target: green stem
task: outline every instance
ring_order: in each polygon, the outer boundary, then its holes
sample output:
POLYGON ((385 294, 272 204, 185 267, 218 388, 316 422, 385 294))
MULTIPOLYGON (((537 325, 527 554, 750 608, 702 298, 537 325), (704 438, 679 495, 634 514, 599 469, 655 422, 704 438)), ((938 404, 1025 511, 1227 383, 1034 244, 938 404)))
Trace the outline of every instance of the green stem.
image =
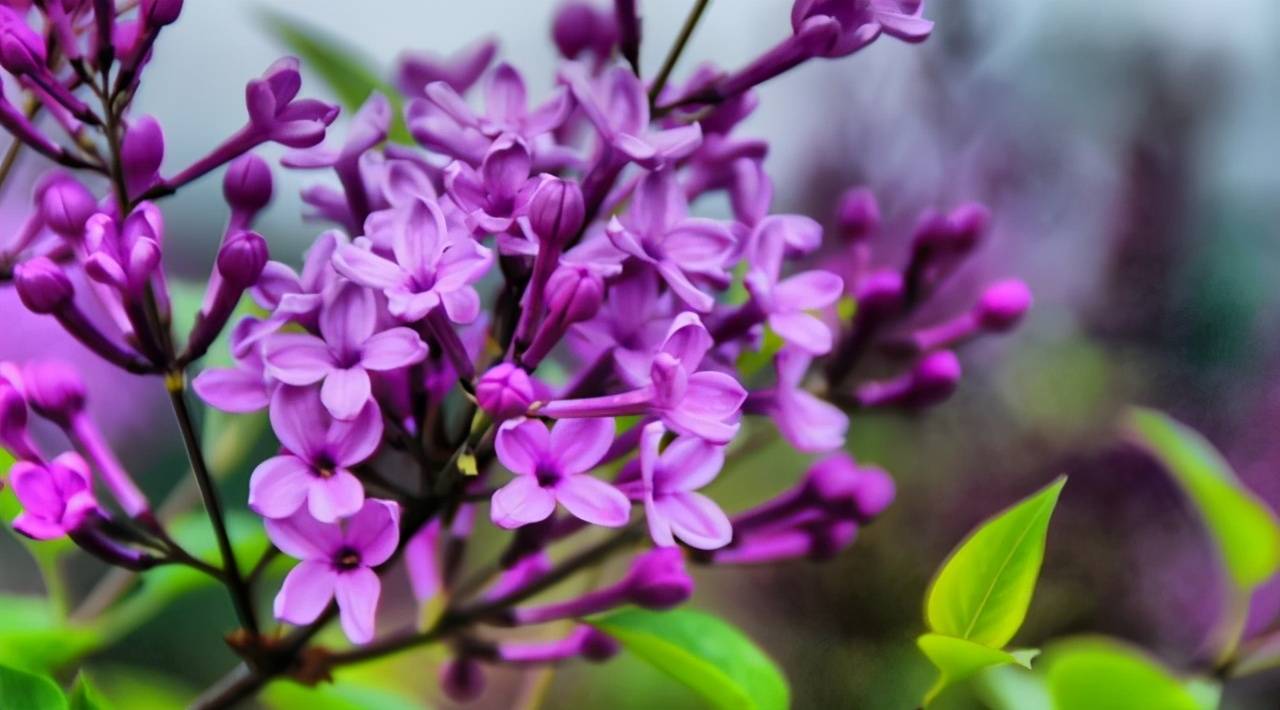
POLYGON ((670 49, 654 81, 649 93, 649 100, 651 108, 655 106, 658 98, 666 84, 688 41, 711 0, 696 0, 680 31, 675 42, 670 49))

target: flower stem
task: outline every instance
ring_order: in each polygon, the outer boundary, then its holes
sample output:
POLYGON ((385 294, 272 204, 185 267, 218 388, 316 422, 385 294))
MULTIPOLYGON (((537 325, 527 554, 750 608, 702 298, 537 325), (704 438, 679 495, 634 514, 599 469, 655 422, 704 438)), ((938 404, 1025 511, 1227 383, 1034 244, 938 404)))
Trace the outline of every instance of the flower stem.
POLYGON ((670 49, 650 89, 649 96, 650 108, 655 107, 658 98, 666 84, 688 41, 711 0, 696 0, 679 33, 674 43, 670 49))

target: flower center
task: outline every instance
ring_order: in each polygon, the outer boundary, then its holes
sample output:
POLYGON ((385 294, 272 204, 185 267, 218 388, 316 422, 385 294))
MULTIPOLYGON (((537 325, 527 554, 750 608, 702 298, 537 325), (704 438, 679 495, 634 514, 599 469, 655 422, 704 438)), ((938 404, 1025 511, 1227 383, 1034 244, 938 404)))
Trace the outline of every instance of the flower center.
POLYGON ((360 567, 361 557, 358 551, 350 548, 343 548, 338 554, 335 559, 336 566, 341 570, 351 570, 360 567))
POLYGON ((337 464, 330 455, 326 454, 319 454, 312 463, 314 473, 318 478, 327 479, 336 475, 337 464))
POLYGON ((540 486, 545 488, 554 486, 561 480, 562 475, 555 467, 545 464, 539 464, 535 472, 535 476, 537 481, 540 486))

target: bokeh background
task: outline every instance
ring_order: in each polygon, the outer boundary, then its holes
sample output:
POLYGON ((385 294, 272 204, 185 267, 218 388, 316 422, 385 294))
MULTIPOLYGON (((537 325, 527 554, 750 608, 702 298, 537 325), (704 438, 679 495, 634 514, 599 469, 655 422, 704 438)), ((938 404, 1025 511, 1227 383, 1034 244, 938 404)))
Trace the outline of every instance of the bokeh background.
MULTIPOLYGON (((1029 319, 1013 336, 964 351, 965 379, 952 401, 923 415, 855 418, 850 442, 857 458, 887 467, 899 482, 899 501, 845 554, 830 563, 796 562, 760 570, 702 572, 695 606, 716 610, 749 631, 786 669, 798 708, 912 708, 933 673, 915 650, 925 585, 947 552, 975 523, 1064 471, 1072 476, 1051 529, 1042 583, 1019 641, 1029 645, 1069 632, 1100 631, 1135 640, 1176 668, 1196 661, 1218 608, 1219 572, 1197 521, 1158 467, 1117 438, 1114 416, 1129 402, 1158 406, 1205 433, 1263 498, 1280 505, 1280 4, 1270 0, 1038 0, 942 0, 927 7, 938 29, 920 48, 885 40, 844 61, 812 63, 760 89, 761 106, 742 131, 770 139, 777 211, 802 212, 827 222, 839 192, 853 184, 872 186, 887 217, 876 259, 891 264, 901 256, 905 232, 919 209, 979 199, 995 210, 994 231, 981 256, 949 287, 960 305, 986 280, 1015 274, 1029 281, 1038 299, 1029 319)), ((242 84, 283 52, 262 24, 263 9, 298 17, 350 43, 388 71, 401 49, 452 51, 483 35, 494 35, 537 92, 551 86, 555 56, 548 29, 555 2, 387 0, 222 0, 187 3, 182 21, 165 34, 137 104, 168 126, 166 168, 185 165, 242 123, 242 84)), ((56 353, 83 366, 95 406, 127 463, 158 497, 186 471, 158 383, 134 380, 91 362, 45 321, 23 314, 10 290, 0 288, 0 360, 56 353)), ((131 693, 137 708, 179 702, 221 674, 234 660, 215 635, 232 621, 218 590, 195 593, 89 661, 108 694, 131 693)), ((551 675, 495 674, 482 707, 507 708, 545 691, 544 707, 695 708, 696 698, 625 656, 606 668, 576 665, 551 675)), ((714 1, 681 63, 684 71, 705 60, 736 67, 790 31, 784 0, 714 1)), ((169 268, 196 278, 206 274, 226 216, 211 178, 167 204, 169 268)), ((733 510, 793 483, 806 462, 781 447, 767 449, 711 492, 733 510)), ((302 175, 279 172, 276 201, 261 226, 277 258, 294 258, 315 231, 297 220, 302 175)), ((362 672, 362 681, 404 692, 429 707, 447 706, 433 691, 435 653, 428 651, 362 672)), ((653 72, 687 11, 686 1, 644 1, 644 65, 653 72)), ((0 591, 39 594, 39 576, 17 542, 0 538, 0 591)), ((1227 708, 1276 708, 1280 674, 1235 684, 1224 701, 1227 708)), ((1269 626, 1280 609, 1280 584, 1255 603, 1254 630, 1269 626)), ((11 186, 0 204, 0 226, 14 228, 28 195, 11 186)), ((90 563, 73 567, 72 593, 81 595, 103 571, 90 563)), ((229 499, 243 501, 249 465, 226 481, 229 499)))

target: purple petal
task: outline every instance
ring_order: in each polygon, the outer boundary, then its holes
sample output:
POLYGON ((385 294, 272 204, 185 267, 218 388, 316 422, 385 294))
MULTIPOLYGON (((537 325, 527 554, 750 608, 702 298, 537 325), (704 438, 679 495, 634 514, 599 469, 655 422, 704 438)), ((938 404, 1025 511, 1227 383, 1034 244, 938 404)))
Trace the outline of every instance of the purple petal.
POLYGON ((505 529, 513 529, 523 525, 542 521, 550 517, 555 507, 556 496, 550 491, 541 487, 533 475, 519 475, 510 482, 496 491, 492 497, 490 510, 491 520, 497 525, 505 529))
POLYGON ((700 319, 696 314, 686 311, 678 314, 672 321, 659 352, 670 354, 689 371, 696 370, 707 352, 713 344, 713 340, 700 319))
POLYGON ((265 519, 264 524, 268 537, 281 551, 297 559, 324 561, 328 563, 332 557, 341 547, 342 539, 340 528, 335 524, 328 524, 317 521, 303 508, 287 518, 279 519, 265 519))
POLYGON ((441 294, 441 302, 450 321, 459 324, 468 324, 473 322, 479 317, 481 306, 479 295, 475 289, 470 287, 464 287, 441 294))
POLYGON ((29 538, 40 541, 60 538, 68 533, 61 523, 26 512, 22 512, 14 518, 12 525, 15 530, 29 538))
POLYGON ((324 444, 324 435, 330 423, 319 397, 317 389, 313 387, 302 387, 280 386, 273 396, 270 408, 270 420, 274 431, 284 448, 304 459, 311 460, 324 444))
POLYGON ((306 497, 314 473, 310 465, 294 455, 283 455, 270 458, 258 465, 253 472, 250 480, 248 505, 254 511, 267 518, 282 518, 290 516, 297 511, 306 497))
POLYGON ((771 328, 786 342, 812 355, 823 355, 831 350, 833 337, 829 328, 821 319, 803 312, 788 312, 769 315, 768 322, 771 328))
POLYGON ((687 206, 683 191, 670 170, 650 172, 638 185, 625 218, 625 224, 645 237, 656 238, 664 234, 669 226, 684 219, 687 212, 687 206))
POLYGON ((331 415, 339 419, 351 419, 357 416, 365 405, 371 398, 371 382, 364 367, 357 366, 346 369, 333 369, 325 378, 321 390, 321 400, 331 415))
POLYGON ((350 244, 339 246, 333 257, 333 266, 338 273, 356 283, 369 288, 384 289, 403 283, 406 277, 405 273, 397 264, 379 256, 364 248, 350 244))
POLYGON ((51 473, 44 467, 25 461, 21 461, 13 464, 10 470, 9 482, 22 505, 29 512, 42 518, 60 518, 64 505, 64 496, 58 489, 51 473))
POLYGON ((368 401, 356 416, 349 420, 335 420, 329 424, 328 430, 324 438, 326 447, 337 466, 350 467, 365 460, 375 452, 380 444, 383 431, 383 425, 381 413, 376 402, 368 401))
POLYGON ((710 483, 722 469, 725 458, 724 447, 713 445, 698 437, 679 437, 669 445, 661 457, 656 486, 660 491, 693 491, 710 483))
POLYGON ((736 423, 730 423, 677 409, 663 411, 663 422, 670 428, 680 434, 702 438, 712 443, 720 445, 727 444, 737 433, 740 426, 736 423))
POLYGON ((732 540, 732 525, 720 507, 709 498, 701 494, 692 492, 680 492, 666 496, 655 502, 655 506, 671 527, 674 534, 687 544, 698 549, 709 550, 722 548, 732 540))
POLYGON ((511 66, 504 62, 495 67, 486 86, 485 105, 488 117, 503 124, 520 118, 526 113, 527 97, 524 83, 518 72, 511 66))
POLYGON ((837 275, 828 271, 815 270, 801 273, 779 282, 773 292, 774 299, 779 308, 791 310, 808 310, 826 307, 836 302, 843 293, 844 287, 843 280, 837 275))
POLYGON ((337 576, 327 561, 307 560, 297 565, 286 577, 281 588, 274 601, 274 614, 277 619, 297 625, 309 624, 317 619, 327 606, 334 595, 334 585, 337 576))
POLYGON ((399 542, 400 508, 395 502, 377 499, 368 499, 359 510, 347 522, 345 543, 360 553, 362 566, 376 567, 390 558, 399 542))
POLYGON ((510 136, 505 136, 494 143, 481 165, 481 172, 486 190, 492 195, 510 197, 514 196, 529 179, 532 161, 529 151, 523 142, 510 136))
POLYGON ((394 234, 392 246, 397 262, 407 272, 418 275, 426 275, 433 270, 441 255, 447 242, 447 228, 444 215, 434 202, 419 199, 413 201, 405 211, 402 220, 394 234))
POLYGON ((702 140, 702 130, 699 124, 695 123, 649 134, 647 140, 657 156, 664 161, 671 161, 686 157, 699 147, 702 140))
POLYGON ((697 288, 687 277, 677 264, 665 260, 657 264, 657 270, 675 294, 691 308, 700 313, 710 312, 715 302, 713 297, 697 288))
POLYGON ((193 387, 202 400, 219 410, 234 413, 247 413, 265 408, 270 400, 261 373, 238 368, 204 369, 192 382, 193 387))
POLYGON ((545 424, 536 419, 516 418, 503 423, 500 428, 496 438, 495 447, 499 461, 509 470, 515 473, 531 475, 535 474, 538 466, 550 453, 550 436, 545 424))
POLYGON ((613 418, 597 418, 593 419, 566 419, 557 422, 551 432, 548 453, 557 460, 560 472, 565 475, 584 473, 594 467, 608 450, 614 439, 615 425, 613 418))
POLYGON ((436 519, 422 528, 405 546, 404 557, 408 574, 415 599, 420 603, 435 597, 440 592, 442 579, 437 552, 441 523, 436 519))
POLYGON ((446 168, 445 175, 445 184, 448 195, 454 199, 463 210, 474 210, 483 208, 487 203, 487 192, 479 173, 473 168, 460 161, 455 161, 446 168))
POLYGON ((626 524, 629 518, 630 502, 622 492, 608 483, 584 474, 566 476, 555 486, 555 499, 577 518, 592 524, 608 527, 619 527, 626 524))
POLYGON ((797 450, 807 453, 814 453, 842 448, 849 425, 848 417, 837 407, 803 390, 792 390, 786 393, 779 393, 778 409, 775 413, 775 420, 781 433, 797 450))
POLYGON ((638 79, 630 70, 623 67, 614 67, 607 71, 602 79, 603 89, 604 109, 607 113, 610 124, 625 132, 636 133, 643 129, 649 122, 648 100, 643 87, 638 79))
POLYGON ((718 221, 701 218, 688 218, 675 225, 666 235, 663 241, 663 248, 666 256, 679 264, 684 270, 720 269, 736 241, 726 226, 718 221))
POLYGON ((529 138, 543 134, 556 128, 563 124, 572 111, 573 105, 571 101, 569 92, 561 87, 556 89, 551 99, 527 115, 524 122, 524 135, 529 138))
POLYGON ((376 322, 377 311, 373 293, 368 289, 356 284, 348 282, 340 286, 330 295, 320 313, 319 326, 325 341, 332 351, 339 353, 357 352, 362 344, 372 335, 376 322))
POLYGON ((376 573, 367 568, 357 568, 336 575, 334 590, 339 608, 341 628, 352 643, 361 644, 367 643, 373 639, 375 628, 375 617, 381 589, 380 581, 376 573))
POLYGON ((354 475, 345 469, 337 468, 327 477, 314 476, 310 478, 307 494, 308 510, 315 519, 324 523, 333 523, 358 511, 364 502, 364 491, 361 483, 354 475))
POLYGON ((365 341, 362 351, 361 363, 364 368, 377 371, 392 370, 422 361, 426 357, 428 350, 417 333, 410 328, 396 327, 377 333, 365 341))
POLYGON ((294 385, 304 385, 313 384, 326 376, 334 367, 333 358, 327 344, 318 337, 305 333, 276 333, 264 341, 264 360, 268 374, 284 383, 294 385))

